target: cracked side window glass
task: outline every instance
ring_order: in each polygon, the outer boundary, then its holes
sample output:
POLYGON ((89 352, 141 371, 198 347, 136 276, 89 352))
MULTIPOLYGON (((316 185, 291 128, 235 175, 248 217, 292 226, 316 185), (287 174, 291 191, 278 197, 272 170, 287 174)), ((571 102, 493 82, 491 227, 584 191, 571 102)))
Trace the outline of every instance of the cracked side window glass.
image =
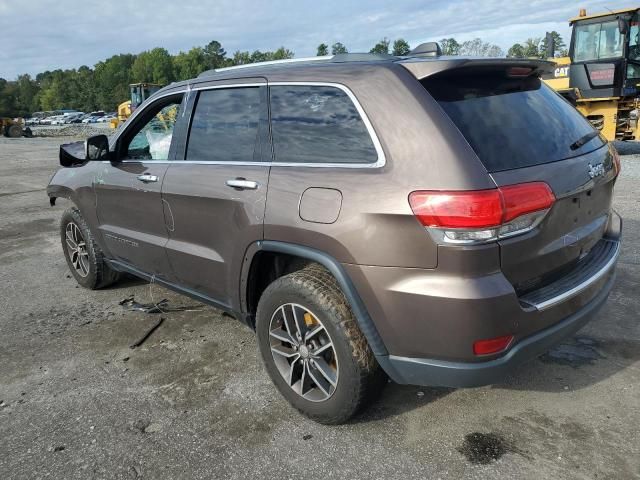
POLYGON ((143 125, 130 141, 127 149, 126 158, 131 159, 148 161, 163 160, 168 160, 173 132, 180 108, 180 102, 176 101, 166 105, 157 112, 148 122, 143 125))

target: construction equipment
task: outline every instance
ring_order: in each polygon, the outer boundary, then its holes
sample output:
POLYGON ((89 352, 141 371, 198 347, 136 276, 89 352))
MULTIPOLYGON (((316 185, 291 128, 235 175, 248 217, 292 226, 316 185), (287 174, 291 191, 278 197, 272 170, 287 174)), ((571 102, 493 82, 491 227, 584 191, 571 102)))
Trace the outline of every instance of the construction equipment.
POLYGON ((15 118, 15 119, 4 117, 0 117, 0 133, 7 137, 14 138, 18 138, 23 136, 27 137, 31 137, 32 135, 31 129, 27 127, 25 129, 25 122, 23 118, 15 118))
POLYGON ((134 84, 130 84, 130 99, 118 105, 117 118, 111 119, 110 126, 115 129, 121 122, 125 122, 131 115, 136 108, 152 95, 159 90, 162 86, 158 84, 148 83, 136 83, 134 84))
MULTIPOLYGON (((640 8, 631 8, 587 16, 586 9, 581 9, 578 16, 568 20, 573 29, 568 57, 552 58, 557 66, 554 72, 542 77, 546 82, 568 100, 609 140, 634 140, 637 136, 637 111, 640 95, 640 27, 639 16, 640 8)), ((552 43, 548 35, 547 42, 548 47, 552 43)), ((553 45, 550 53, 553 57, 553 45)))

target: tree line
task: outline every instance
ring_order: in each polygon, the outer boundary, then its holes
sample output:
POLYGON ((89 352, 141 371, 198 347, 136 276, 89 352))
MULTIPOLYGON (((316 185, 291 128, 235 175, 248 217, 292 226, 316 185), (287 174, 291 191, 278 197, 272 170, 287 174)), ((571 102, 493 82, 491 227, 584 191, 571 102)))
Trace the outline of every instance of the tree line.
MULTIPOLYGON (((84 111, 104 110, 113 112, 117 105, 129 98, 129 83, 146 82, 166 85, 172 82, 193 78, 205 70, 272 60, 294 58, 294 52, 284 47, 271 51, 237 51, 229 55, 218 41, 213 40, 203 47, 196 47, 172 56, 165 48, 156 48, 136 54, 118 54, 97 63, 93 68, 82 66, 76 69, 45 71, 33 77, 28 74, 19 75, 16 80, 0 79, 0 117, 27 116, 36 111, 49 111, 63 109, 74 109, 84 111)), ((459 43, 455 38, 444 38, 439 41, 444 55, 501 57, 505 55, 500 47, 477 38, 459 43)), ((529 38, 523 44, 516 43, 507 51, 507 57, 528 57, 545 58, 547 53, 546 38, 529 38)), ((411 49, 409 43, 401 38, 392 41, 385 36, 370 49, 370 53, 390 54, 398 56, 407 55, 411 49)), ((317 46, 317 56, 344 54, 350 50, 342 43, 336 42, 330 45, 324 42, 317 46)), ((566 53, 564 42, 558 32, 553 32, 557 56, 566 53)))

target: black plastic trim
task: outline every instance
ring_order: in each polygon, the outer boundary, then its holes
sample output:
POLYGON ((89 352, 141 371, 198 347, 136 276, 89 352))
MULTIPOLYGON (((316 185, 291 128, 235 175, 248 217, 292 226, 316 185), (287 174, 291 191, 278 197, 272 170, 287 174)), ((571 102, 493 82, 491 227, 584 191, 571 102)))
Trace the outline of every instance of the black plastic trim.
POLYGON ((267 251, 288 254, 308 259, 323 265, 336 279, 347 299, 355 316, 359 326, 366 338, 371 349, 376 357, 380 360, 380 357, 388 355, 388 351, 352 281, 345 271, 341 264, 331 256, 319 250, 300 245, 277 241, 263 241, 257 243, 258 251, 267 251))
POLYGON ((395 383, 430 386, 441 386, 458 388, 482 386, 501 382, 511 372, 514 367, 544 353, 554 345, 573 334, 589 322, 606 301, 615 281, 615 273, 613 273, 596 297, 580 310, 554 325, 521 340, 504 356, 490 361, 475 363, 454 362, 431 359, 390 356, 378 358, 378 362, 395 383))
POLYGON ((245 317, 236 311, 230 306, 193 290, 180 286, 154 275, 149 274, 118 260, 106 260, 111 267, 116 271, 128 273, 147 281, 158 284, 176 292, 187 296, 203 303, 210 305, 231 315, 236 318, 240 319, 246 324, 245 317))

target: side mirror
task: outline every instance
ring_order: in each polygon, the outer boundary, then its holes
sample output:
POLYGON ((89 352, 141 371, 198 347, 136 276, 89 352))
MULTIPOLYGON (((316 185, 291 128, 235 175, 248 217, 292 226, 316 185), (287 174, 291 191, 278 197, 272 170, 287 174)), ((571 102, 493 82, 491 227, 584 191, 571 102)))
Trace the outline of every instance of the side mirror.
POLYGON ((85 142, 85 159, 91 161, 110 160, 109 149, 109 141, 107 135, 96 135, 88 138, 85 142))
POLYGON ((628 32, 629 28, 629 24, 626 19, 622 18, 623 17, 618 17, 617 22, 618 20, 618 28, 620 32, 622 35, 626 35, 628 32))

